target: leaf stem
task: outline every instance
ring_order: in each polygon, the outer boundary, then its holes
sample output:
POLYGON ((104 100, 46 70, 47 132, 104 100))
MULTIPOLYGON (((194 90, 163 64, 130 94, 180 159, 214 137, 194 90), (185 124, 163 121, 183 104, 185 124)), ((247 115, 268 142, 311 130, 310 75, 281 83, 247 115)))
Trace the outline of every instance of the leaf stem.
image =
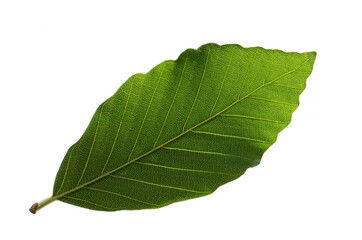
POLYGON ((30 212, 34 214, 40 209, 44 207, 57 199, 56 197, 50 197, 45 199, 39 203, 34 203, 29 209, 30 212))

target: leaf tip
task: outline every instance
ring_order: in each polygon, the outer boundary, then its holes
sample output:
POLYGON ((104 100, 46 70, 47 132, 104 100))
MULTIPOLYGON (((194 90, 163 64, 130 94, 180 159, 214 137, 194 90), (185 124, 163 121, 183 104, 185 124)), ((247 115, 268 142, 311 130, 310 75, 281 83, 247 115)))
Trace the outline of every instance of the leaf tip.
POLYGON ((35 214, 38 208, 38 203, 34 203, 29 209, 30 212, 34 214, 35 214))
POLYGON ((317 56, 317 52, 315 51, 311 51, 313 52, 310 52, 314 58, 317 56))
POLYGON ((308 52, 308 56, 309 55, 312 60, 313 58, 313 62, 314 61, 317 55, 317 52, 315 51, 310 51, 312 52, 308 52))

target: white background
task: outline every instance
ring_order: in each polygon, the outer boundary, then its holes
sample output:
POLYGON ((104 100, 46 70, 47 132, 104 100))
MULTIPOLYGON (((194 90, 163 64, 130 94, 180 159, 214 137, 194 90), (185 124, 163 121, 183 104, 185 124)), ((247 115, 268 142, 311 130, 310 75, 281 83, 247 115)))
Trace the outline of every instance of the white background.
POLYGON ((362 197, 361 116, 362 66, 361 7, 358 1, 227 1, 108 1, 48 1, 34 1, 0 0, 0 7, 0 183, 1 195, 0 202, 0 239, 245 239, 362 239, 362 197), (318 51, 314 70, 301 97, 301 104, 293 116, 293 121, 279 136, 277 142, 266 152, 260 165, 247 171, 242 177, 220 188, 210 196, 174 204, 158 210, 122 211, 112 213, 91 211, 57 201, 33 215, 28 212, 30 205, 51 195, 54 178, 66 151, 83 133, 98 105, 113 94, 123 82, 134 73, 148 71, 163 60, 174 59, 187 48, 196 48, 208 42, 224 43, 237 43, 246 47, 259 46, 287 51, 318 51))

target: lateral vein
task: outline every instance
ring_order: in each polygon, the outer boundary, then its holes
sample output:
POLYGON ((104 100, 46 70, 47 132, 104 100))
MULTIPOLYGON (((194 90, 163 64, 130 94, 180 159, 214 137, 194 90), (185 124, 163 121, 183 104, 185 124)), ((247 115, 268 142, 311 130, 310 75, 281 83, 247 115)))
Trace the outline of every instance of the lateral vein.
POLYGON ((197 153, 204 154, 216 155, 223 156, 234 157, 243 159, 247 159, 247 158, 235 155, 226 154, 217 152, 204 151, 188 149, 179 148, 167 147, 162 147, 165 149, 170 150, 181 151, 197 153))
POLYGON ((93 202, 78 198, 67 196, 63 196, 63 198, 68 198, 70 199, 84 202, 98 207, 101 207, 108 210, 117 210, 117 208, 113 208, 107 207, 103 205, 99 204, 93 202))
POLYGON ((290 105, 294 106, 299 104, 297 104, 284 102, 275 100, 268 99, 264 98, 256 97, 249 97, 249 99, 254 99, 268 102, 282 104, 286 105, 290 105))
POLYGON ((121 194, 105 190, 95 188, 85 187, 83 188, 86 189, 96 191, 102 192, 110 194, 121 197, 125 198, 139 202, 144 203, 149 205, 161 207, 162 205, 155 204, 148 202, 137 199, 121 194))
POLYGON ((231 174, 223 172, 218 172, 202 170, 193 169, 179 168, 162 165, 159 164, 149 163, 137 161, 135 162, 136 164, 152 166, 162 168, 179 171, 194 172, 201 173, 218 174, 222 175, 237 176, 236 174, 231 174))
POLYGON ((135 141, 132 149, 127 160, 128 163, 130 159, 138 142, 138 139, 140 135, 140 133, 143 127, 145 120, 147 116, 152 102, 157 89, 159 84, 160 79, 162 75, 163 71, 165 67, 165 64, 164 64, 158 79, 156 86, 154 90, 151 98, 149 103, 144 117, 142 123, 140 127, 135 141))
POLYGON ((217 136, 229 138, 241 139, 250 141, 259 142, 263 143, 272 144, 272 142, 268 142, 263 140, 246 137, 240 136, 229 135, 216 133, 211 132, 199 131, 197 131, 191 130, 191 132, 200 134, 204 134, 217 136))
POLYGON ((113 152, 114 147, 116 142, 118 138, 119 133, 122 125, 124 116, 128 105, 130 95, 132 90, 133 84, 133 82, 131 82, 130 90, 129 90, 127 99, 122 116, 117 131, 115 138, 113 142, 111 150, 108 156, 105 164, 102 170, 101 175, 102 175, 106 167, 113 152))
POLYGON ((231 117, 242 118, 256 120, 270 122, 284 124, 290 124, 287 122, 283 122, 271 119, 263 118, 254 117, 250 116, 241 115, 231 114, 221 114, 218 116, 223 117, 231 117))
POLYGON ((211 111, 210 114, 211 117, 212 115, 212 114, 217 103, 221 93, 224 83, 226 77, 230 66, 231 64, 234 53, 234 51, 236 47, 234 47, 232 51, 231 56, 224 75, 222 81, 220 88, 218 92, 218 95, 215 101, 211 111))
POLYGON ((165 188, 173 189, 183 191, 195 193, 207 194, 210 192, 204 192, 193 190, 182 188, 166 185, 153 183, 141 180, 135 179, 124 177, 117 175, 112 175, 112 174, 108 176, 110 176, 116 178, 127 180, 135 182, 138 182, 144 184, 156 186, 160 187, 165 188))
POLYGON ((82 179, 86 170, 88 163, 90 159, 90 157, 92 153, 95 142, 97 136, 99 124, 101 117, 103 109, 103 106, 105 105, 102 105, 99 115, 97 124, 95 134, 93 138, 92 144, 87 158, 86 163, 82 172, 81 176, 78 181, 77 183, 77 187, 78 186, 82 179))
POLYGON ((169 112, 170 112, 173 105, 179 89, 182 79, 183 75, 187 60, 187 57, 185 60, 181 74, 177 88, 172 101, 165 118, 163 124, 159 133, 155 142, 153 146, 154 149, 157 144, 159 139, 159 138, 161 135, 163 131, 165 125, 168 118, 169 112))
POLYGON ((74 145, 73 148, 71 150, 68 160, 64 176, 63 177, 61 185, 59 189, 55 195, 57 195, 60 191, 62 188, 66 178, 69 166, 69 165, 73 151, 75 147, 74 145))
POLYGON ((199 92, 201 88, 201 87, 204 77, 206 70, 207 65, 210 52, 210 47, 208 50, 207 58, 206 56, 206 61, 204 67, 203 72, 199 85, 196 95, 194 99, 193 103, 186 120, 183 127, 183 132, 185 132, 185 128, 189 119, 190 116, 193 110, 195 104, 198 97, 199 92))

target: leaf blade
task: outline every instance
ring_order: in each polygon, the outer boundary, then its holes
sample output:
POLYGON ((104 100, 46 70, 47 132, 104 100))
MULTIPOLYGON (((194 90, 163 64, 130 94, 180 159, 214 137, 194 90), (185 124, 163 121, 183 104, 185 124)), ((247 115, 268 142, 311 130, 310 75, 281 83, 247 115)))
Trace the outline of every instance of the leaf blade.
POLYGON ((228 45, 220 46, 208 43, 197 50, 187 50, 175 61, 167 61, 157 66, 147 74, 135 74, 109 99, 100 106, 82 138, 70 148, 57 175, 54 187, 54 197, 72 204, 97 210, 109 210, 155 208, 167 205, 173 202, 206 195, 216 190, 220 185, 235 179, 244 173, 247 168, 257 165, 266 149, 276 140, 276 136, 290 121, 291 114, 299 104, 299 94, 305 89, 305 81, 311 72, 316 53, 297 54, 259 48, 243 48, 237 45, 228 45), (265 105, 276 109, 274 114, 265 114, 265 105), (280 59, 291 64, 275 69, 274 65, 280 64, 280 59), (291 75, 297 80, 297 86, 289 84, 291 75), (114 174, 124 181, 114 182, 114 174), (188 193, 179 194, 180 189, 189 189, 188 193), (90 158, 95 145, 96 147, 95 158, 90 158), (207 96, 215 96, 210 105, 207 96), (170 186, 167 190, 159 190, 160 186, 170 186), (138 129, 135 134, 126 129, 138 129), (239 136, 240 131, 251 136, 239 136), (247 152, 246 156, 240 155, 241 150, 247 152), (212 81, 217 81, 219 87, 215 87, 212 81), (238 126, 238 131, 233 128, 227 126, 238 126), (237 80, 243 76, 241 85, 237 80), (171 181, 173 185, 163 184, 171 181), (196 134, 210 135, 201 137, 196 134), (250 106, 259 109, 254 111, 250 106), (96 140, 97 132, 100 140, 96 140), (111 142, 108 135, 113 136, 111 142), (100 189, 96 194, 94 189, 100 189), (146 141, 139 141, 140 137, 146 141), (93 203, 90 199, 98 201, 93 203))

